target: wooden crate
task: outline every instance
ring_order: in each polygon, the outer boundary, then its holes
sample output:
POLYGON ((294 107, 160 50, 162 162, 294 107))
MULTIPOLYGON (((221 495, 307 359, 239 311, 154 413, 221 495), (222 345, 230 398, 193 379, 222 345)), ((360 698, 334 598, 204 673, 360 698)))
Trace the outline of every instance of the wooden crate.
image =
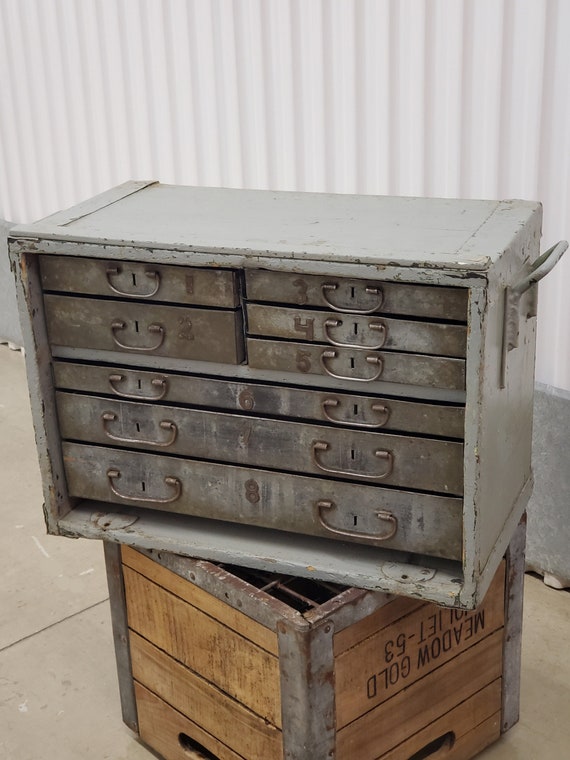
POLYGON ((163 553, 137 551, 106 544, 115 639, 124 720, 147 745, 167 760, 357 760, 408 760, 435 757, 463 760, 473 757, 518 720, 518 708, 524 528, 520 526, 481 606, 475 611, 445 608, 413 599, 214 564, 163 553))

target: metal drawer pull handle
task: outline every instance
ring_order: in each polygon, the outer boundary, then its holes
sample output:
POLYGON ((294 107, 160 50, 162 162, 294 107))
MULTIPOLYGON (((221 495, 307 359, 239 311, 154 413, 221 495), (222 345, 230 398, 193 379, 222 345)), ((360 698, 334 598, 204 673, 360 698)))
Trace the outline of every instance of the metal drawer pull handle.
POLYGON ((534 284, 544 278, 555 266, 569 247, 568 241, 562 240, 550 248, 537 259, 532 266, 529 274, 513 286, 512 290, 519 295, 523 293, 527 290, 534 284))
POLYGON ((178 428, 174 422, 166 420, 161 421, 158 426, 162 429, 171 431, 168 439, 164 441, 138 439, 136 438, 127 438, 118 436, 109 431, 106 423, 116 421, 117 415, 111 412, 104 412, 101 416, 104 431, 107 436, 114 441, 130 444, 139 444, 160 447, 167 447, 173 444, 177 438, 178 428))
POLYGON ((365 359, 368 364, 377 365, 377 370, 372 376, 368 377, 347 376, 338 374, 332 371, 327 365, 327 360, 337 358, 338 354, 335 350, 324 350, 320 356, 320 361, 322 366, 326 373, 336 379, 366 382, 371 382, 379 378, 383 371, 383 362, 381 357, 372 355, 367 355, 365 359))
POLYGON ((324 331, 326 339, 332 344, 339 347, 362 348, 374 350, 382 348, 385 343, 387 335, 387 329, 384 322, 371 320, 368 324, 368 329, 380 332, 380 343, 373 345, 368 345, 348 343, 343 343, 335 340, 331 335, 328 328, 334 328, 343 324, 342 320, 329 318, 324 323, 324 331))
POLYGON ((398 529, 398 520, 391 512, 384 510, 377 511, 375 515, 380 521, 388 523, 389 527, 386 533, 379 535, 375 535, 344 530, 335 528, 326 522, 323 516, 323 510, 329 510, 335 508, 336 504, 329 500, 320 500, 315 503, 315 510, 317 518, 323 528, 337 535, 349 538, 357 539, 362 542, 364 541, 372 543, 384 542, 394 537, 398 529))
POLYGON ((386 467, 385 471, 379 474, 372 474, 347 470, 342 470, 326 466, 319 461, 319 452, 329 451, 330 446, 329 442, 324 441, 314 441, 312 444, 311 455, 313 464, 325 472, 340 476, 357 477, 370 480, 383 480, 392 475, 394 459, 392 453, 386 450, 378 450, 374 451, 374 456, 386 462, 386 467))
POLYGON ((379 310, 383 301, 383 290, 379 287, 367 286, 364 291, 368 294, 377 296, 377 301, 372 308, 367 309, 347 308, 337 306, 332 302, 328 296, 328 291, 334 291, 338 289, 338 283, 325 282, 321 284, 322 297, 326 304, 336 311, 344 313, 361 314, 371 314, 379 310))
POLYGON ((113 480, 121 478, 121 472, 116 469, 109 469, 106 474, 110 485, 111 491, 119 498, 126 501, 143 502, 158 504, 166 504, 174 502, 180 498, 182 491, 182 485, 179 479, 171 476, 164 477, 164 483, 170 488, 175 488, 174 496, 162 498, 152 498, 140 496, 132 496, 124 494, 118 491, 113 480))
POLYGON ((115 385, 125 380, 125 376, 120 374, 112 374, 108 376, 109 385, 114 393, 119 396, 125 398, 149 401, 161 400, 166 394, 168 386, 167 378, 153 378, 151 381, 151 385, 159 389, 158 393, 154 395, 147 395, 121 392, 115 385))
POLYGON ((116 330, 124 330, 126 327, 126 323, 118 320, 111 324, 112 335, 113 339, 117 346, 126 350, 150 352, 157 350, 162 344, 164 342, 165 334, 164 328, 158 324, 149 324, 147 330, 151 333, 159 333, 159 339, 154 345, 146 347, 142 346, 133 346, 122 343, 117 337, 115 333, 116 330))
POLYGON ((121 273, 121 267, 108 267, 106 270, 107 283, 113 292, 119 295, 134 298, 149 298, 153 296, 158 292, 161 283, 159 271, 144 271, 145 276, 154 281, 154 288, 149 292, 130 292, 122 291, 115 287, 111 281, 111 277, 116 276, 121 273))
POLYGON ((322 401, 321 408, 326 419, 336 424, 347 425, 355 427, 377 429, 385 426, 390 416, 390 411, 388 407, 379 403, 373 403, 370 408, 374 412, 379 414, 382 417, 378 423, 370 423, 348 420, 350 419, 336 419, 332 417, 328 410, 330 408, 336 408, 340 406, 340 401, 335 398, 327 398, 322 401))

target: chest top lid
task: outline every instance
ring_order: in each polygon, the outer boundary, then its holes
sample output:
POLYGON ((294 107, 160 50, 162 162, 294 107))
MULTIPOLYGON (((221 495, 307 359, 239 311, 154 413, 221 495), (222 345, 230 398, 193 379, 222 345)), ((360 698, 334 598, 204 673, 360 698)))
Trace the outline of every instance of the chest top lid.
POLYGON ((236 253, 247 256, 282 257, 301 260, 350 262, 386 266, 426 266, 432 268, 486 270, 511 244, 521 229, 533 219, 540 229, 541 205, 535 202, 514 200, 500 201, 331 194, 175 186, 149 182, 128 182, 78 205, 32 224, 12 229, 11 237, 28 237, 80 242, 104 242, 111 245, 128 245, 189 251, 236 253))

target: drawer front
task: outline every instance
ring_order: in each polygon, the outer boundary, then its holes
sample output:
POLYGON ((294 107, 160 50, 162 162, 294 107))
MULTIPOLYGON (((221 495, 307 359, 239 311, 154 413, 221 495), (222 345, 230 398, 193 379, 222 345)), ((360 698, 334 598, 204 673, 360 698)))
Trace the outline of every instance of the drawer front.
POLYGON ((352 394, 291 387, 280 387, 258 383, 247 383, 119 367, 108 367, 58 361, 54 363, 54 375, 57 388, 114 396, 137 401, 160 401, 176 403, 191 403, 195 406, 265 415, 290 417, 374 430, 384 429, 449 438, 463 439, 464 433, 464 408, 460 406, 406 401, 381 396, 352 394))
POLYGON ((124 261, 44 255, 40 257, 42 288, 47 291, 171 302, 183 304, 233 308, 239 306, 239 296, 236 273, 229 270, 205 269, 129 261, 124 261))
POLYGON ((338 380, 372 382, 379 380, 386 382, 459 390, 465 390, 465 360, 453 358, 336 347, 325 347, 314 344, 264 340, 256 338, 247 338, 248 362, 251 368, 330 376, 338 380))
POLYGON ((106 300, 46 294, 44 298, 48 335, 52 345, 154 355, 234 364, 241 363, 244 356, 241 312, 192 308, 154 304, 151 308, 145 303, 106 300))
POLYGON ((457 442, 330 427, 159 405, 140 404, 59 392, 56 397, 62 438, 150 450, 252 466, 272 468, 386 485, 394 485, 446 494, 463 495, 463 445, 457 442))
POLYGON ((380 349, 402 351, 423 354, 465 358, 467 326, 443 324, 349 314, 342 314, 256 304, 247 304, 248 335, 328 344, 335 346, 376 350, 380 349))
POLYGON ((71 443, 63 443, 66 476, 71 496, 125 505, 133 505, 207 518, 243 523, 292 532, 373 545, 456 560, 461 558, 462 534, 462 501, 458 498, 417 493, 333 480, 165 456, 71 443))
POLYGON ((246 291, 248 300, 272 303, 289 304, 306 307, 315 306, 354 314, 359 312, 363 314, 381 313, 442 319, 463 322, 467 322, 468 289, 394 283, 311 275, 301 275, 297 273, 270 272, 258 270, 246 270, 246 291))

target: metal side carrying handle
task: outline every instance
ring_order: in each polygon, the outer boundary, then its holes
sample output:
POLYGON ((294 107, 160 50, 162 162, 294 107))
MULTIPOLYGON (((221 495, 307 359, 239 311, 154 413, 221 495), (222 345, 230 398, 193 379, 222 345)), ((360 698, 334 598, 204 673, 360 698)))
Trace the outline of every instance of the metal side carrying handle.
POLYGON ((568 241, 562 240, 553 246, 540 256, 534 263, 529 274, 512 287, 511 291, 518 294, 520 296, 534 284, 538 282, 552 270, 569 247, 568 241))
MULTIPOLYGON (((504 389, 506 381, 506 366, 508 352, 512 350, 518 346, 519 336, 520 306, 521 298, 531 287, 535 285, 553 269, 566 251, 569 245, 564 239, 553 246, 540 256, 534 263, 530 271, 515 284, 505 289, 502 359, 500 387, 504 389)), ((536 316, 536 297, 535 297, 527 314, 527 318, 536 316)))

